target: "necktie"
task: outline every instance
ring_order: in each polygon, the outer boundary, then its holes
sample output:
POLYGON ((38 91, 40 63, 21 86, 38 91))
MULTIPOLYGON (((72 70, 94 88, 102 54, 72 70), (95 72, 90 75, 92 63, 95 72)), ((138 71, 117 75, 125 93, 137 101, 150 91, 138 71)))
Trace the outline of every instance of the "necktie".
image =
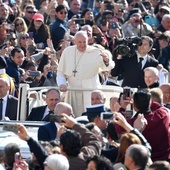
POLYGON ((49 118, 51 114, 55 114, 54 113, 53 111, 49 111, 48 115, 46 115, 44 119, 41 121, 49 121, 49 118))
POLYGON ((3 107, 3 99, 1 97, 0 102, 0 120, 2 120, 3 107))
POLYGON ((141 56, 139 59, 139 67, 140 71, 142 68, 142 64, 143 58, 141 56))

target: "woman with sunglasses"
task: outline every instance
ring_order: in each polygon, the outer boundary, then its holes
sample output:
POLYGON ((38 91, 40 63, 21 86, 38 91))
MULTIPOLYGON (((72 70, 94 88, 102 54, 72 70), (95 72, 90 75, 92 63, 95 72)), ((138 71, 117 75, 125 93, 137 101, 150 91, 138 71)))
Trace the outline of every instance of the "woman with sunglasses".
POLYGON ((42 14, 38 13, 36 13, 33 17, 33 19, 30 26, 28 30, 28 32, 32 32, 33 34, 33 38, 36 45, 38 49, 45 49, 43 48, 47 47, 47 43, 46 42, 49 37, 50 39, 50 34, 49 27, 45 24, 44 23, 44 16, 42 14))
POLYGON ((27 26, 23 18, 19 17, 15 18, 14 22, 13 22, 15 30, 16 35, 18 36, 19 33, 24 32, 26 33, 28 30, 27 26))
POLYGON ((51 29, 51 36, 54 48, 57 49, 59 44, 60 44, 61 40, 63 39, 65 34, 67 30, 66 24, 65 20, 67 19, 67 15, 68 13, 67 8, 63 5, 59 5, 58 7, 57 5, 56 12, 56 19, 54 23, 52 24, 51 29))

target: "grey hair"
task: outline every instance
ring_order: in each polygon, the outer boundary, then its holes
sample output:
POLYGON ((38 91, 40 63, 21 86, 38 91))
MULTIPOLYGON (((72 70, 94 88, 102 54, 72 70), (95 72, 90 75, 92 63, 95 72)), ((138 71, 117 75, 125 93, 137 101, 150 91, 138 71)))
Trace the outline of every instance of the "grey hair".
POLYGON ((60 154, 51 154, 53 155, 49 155, 46 159, 45 161, 48 167, 52 170, 69 170, 69 163, 66 157, 60 154))
POLYGON ((76 40, 77 36, 82 35, 86 37, 88 40, 88 36, 86 31, 80 30, 82 31, 78 31, 75 35, 76 36, 74 36, 76 40))
POLYGON ((154 73, 155 76, 158 76, 159 73, 157 68, 153 67, 148 67, 144 69, 144 73, 146 71, 152 71, 150 72, 154 73))

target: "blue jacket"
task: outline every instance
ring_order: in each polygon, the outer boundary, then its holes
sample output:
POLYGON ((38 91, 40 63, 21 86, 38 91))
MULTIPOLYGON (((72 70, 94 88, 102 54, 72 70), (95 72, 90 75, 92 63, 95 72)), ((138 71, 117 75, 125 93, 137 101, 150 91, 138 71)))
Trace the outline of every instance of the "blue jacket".
POLYGON ((11 77, 15 79, 15 83, 17 87, 19 87, 20 79, 20 77, 19 66, 14 63, 16 62, 14 62, 9 58, 5 58, 7 63, 8 68, 7 66, 6 71, 6 73, 11 77))
POLYGON ((50 30, 52 40, 54 48, 57 49, 57 48, 59 44, 61 39, 62 40, 64 37, 65 33, 67 30, 66 24, 65 21, 59 20, 61 19, 56 18, 56 21, 51 25, 50 30))
POLYGON ((38 132, 38 140, 41 141, 50 141, 55 139, 57 135, 57 128, 54 122, 49 122, 51 123, 48 123, 39 127, 38 132))

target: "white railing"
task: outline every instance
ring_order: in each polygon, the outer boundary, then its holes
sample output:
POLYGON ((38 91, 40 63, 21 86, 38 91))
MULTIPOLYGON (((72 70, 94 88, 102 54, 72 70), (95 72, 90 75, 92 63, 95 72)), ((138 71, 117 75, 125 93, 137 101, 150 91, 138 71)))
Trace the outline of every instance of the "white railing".
MULTIPOLYGON (((54 88, 58 89, 58 87, 50 86, 42 87, 38 87, 30 88, 28 84, 20 84, 19 92, 19 98, 18 107, 17 120, 25 120, 26 118, 33 106, 40 106, 45 104, 42 98, 43 91, 44 92, 45 92, 49 89, 54 88), (34 95, 35 96, 34 98, 30 97, 30 95, 34 95)), ((106 106, 109 106, 109 103, 110 97, 115 96, 119 96, 120 92, 124 91, 123 90, 122 87, 114 86, 102 85, 100 89, 98 90, 102 90, 105 93, 107 101, 106 102, 106 106)), ((68 88, 69 91, 92 91, 96 89, 86 88, 68 88)))

